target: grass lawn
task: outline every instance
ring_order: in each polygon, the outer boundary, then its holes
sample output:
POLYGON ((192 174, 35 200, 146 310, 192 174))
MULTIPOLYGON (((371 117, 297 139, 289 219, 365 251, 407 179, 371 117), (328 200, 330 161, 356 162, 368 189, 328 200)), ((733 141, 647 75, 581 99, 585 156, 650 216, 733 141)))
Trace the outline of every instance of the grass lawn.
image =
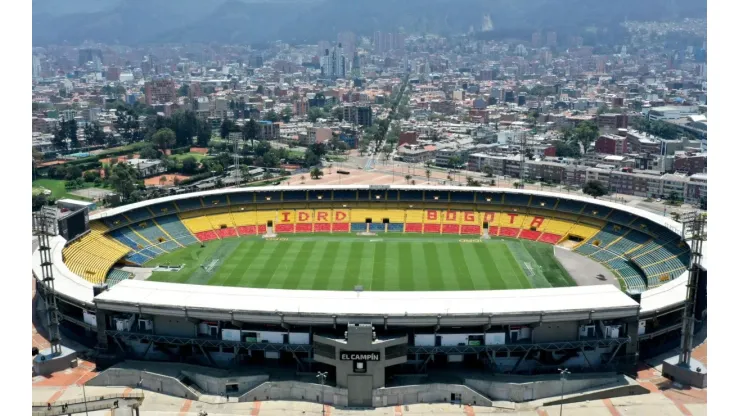
POLYGON ((186 158, 191 156, 194 157, 197 162, 199 162, 203 159, 207 157, 206 155, 199 153, 187 153, 170 156, 170 158, 176 160, 176 161, 180 161, 186 158))
MULTIPOLYGON (((34 195, 38 193, 42 192, 42 188, 50 190, 52 193, 52 198, 56 199, 69 198, 81 200, 89 200, 86 198, 69 193, 65 188, 65 180, 45 179, 39 179, 32 182, 32 191, 34 195)), ((96 186, 92 182, 88 183, 84 183, 84 187, 92 187, 96 186)), ((74 189, 69 191, 75 191, 74 189)))
POLYGON ((512 289, 571 286, 575 284, 554 257, 552 245, 512 239, 475 240, 446 235, 424 236, 413 234, 384 235, 380 237, 360 237, 350 234, 312 234, 281 237, 276 240, 264 240, 260 237, 247 237, 210 241, 203 247, 195 245, 161 256, 149 262, 146 266, 165 265, 185 265, 180 272, 155 272, 149 280, 197 284, 267 288, 323 290, 352 290, 357 285, 362 285, 364 290, 387 291, 419 291, 512 289))

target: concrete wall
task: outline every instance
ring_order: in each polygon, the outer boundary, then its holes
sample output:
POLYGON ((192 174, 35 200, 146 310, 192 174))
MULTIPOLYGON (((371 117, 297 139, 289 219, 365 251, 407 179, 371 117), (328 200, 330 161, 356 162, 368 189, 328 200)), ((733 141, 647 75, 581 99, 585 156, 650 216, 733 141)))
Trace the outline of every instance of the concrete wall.
POLYGON ((491 400, 481 394, 466 386, 449 384, 425 384, 423 385, 417 385, 377 389, 373 391, 373 403, 375 407, 379 407, 401 405, 420 403, 450 403, 452 394, 460 395, 463 404, 469 404, 479 406, 492 406, 491 400))
POLYGON ((561 404, 577 403, 587 401, 601 400, 609 398, 622 397, 634 395, 649 394, 650 392, 648 389, 638 384, 630 384, 609 388, 601 389, 587 393, 578 394, 571 397, 567 397, 562 400, 558 397, 556 400, 544 402, 542 406, 552 406, 561 404))
MULTIPOLYGON (((238 398, 240 402, 275 400, 285 400, 306 401, 320 403, 322 394, 322 386, 318 384, 305 383, 289 381, 283 382, 266 382, 249 391, 249 392, 238 398)), ((348 402, 348 393, 346 389, 341 389, 329 386, 323 386, 324 403, 336 406, 342 406, 346 407, 348 402)))
POLYGON ((124 386, 134 388, 140 388, 182 398, 186 398, 197 401, 199 396, 180 381, 173 377, 136 370, 116 368, 111 368, 104 371, 97 376, 86 383, 86 385, 95 386, 124 386), (137 385, 141 379, 141 386, 137 385))
POLYGON ((245 394, 259 385, 266 382, 269 378, 267 375, 246 376, 234 377, 218 377, 201 374, 190 371, 182 371, 182 374, 187 377, 205 393, 213 395, 222 395, 226 393, 226 384, 238 384, 239 390, 235 393, 229 393, 230 396, 245 394))
POLYGON ((185 318, 181 318, 168 316, 154 316, 153 320, 155 333, 159 335, 179 336, 188 337, 196 337, 197 326, 185 318))
MULTIPOLYGON (((492 406, 492 401, 479 393, 466 386, 460 385, 436 384, 427 384, 388 388, 374 389, 372 401, 374 407, 379 407, 423 403, 449 403, 453 393, 461 395, 463 404, 474 404, 480 406, 492 406)), ((289 382, 266 382, 239 398, 239 401, 292 400, 300 401, 321 402, 321 385, 287 381, 289 382)), ((348 390, 324 385, 324 404, 346 407, 348 403, 348 390)))
POLYGON ((553 322, 551 323, 544 323, 533 329, 532 336, 532 341, 536 343, 556 341, 569 341, 578 339, 578 322, 553 322))
POLYGON ((566 395, 601 387, 624 385, 628 384, 624 377, 615 374, 586 378, 576 378, 570 379, 563 383, 556 376, 551 379, 528 382, 513 382, 509 379, 496 380, 466 379, 464 384, 488 396, 491 400, 502 401, 523 402, 542 399, 561 395, 561 388, 566 395))

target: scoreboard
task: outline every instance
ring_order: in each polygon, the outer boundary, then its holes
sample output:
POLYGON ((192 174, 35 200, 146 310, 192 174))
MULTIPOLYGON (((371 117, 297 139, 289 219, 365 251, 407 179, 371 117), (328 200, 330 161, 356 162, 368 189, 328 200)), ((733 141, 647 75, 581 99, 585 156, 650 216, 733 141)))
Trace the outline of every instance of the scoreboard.
POLYGON ((75 238, 88 231, 89 227, 89 213, 87 208, 85 207, 58 218, 58 233, 68 241, 72 240, 75 238))

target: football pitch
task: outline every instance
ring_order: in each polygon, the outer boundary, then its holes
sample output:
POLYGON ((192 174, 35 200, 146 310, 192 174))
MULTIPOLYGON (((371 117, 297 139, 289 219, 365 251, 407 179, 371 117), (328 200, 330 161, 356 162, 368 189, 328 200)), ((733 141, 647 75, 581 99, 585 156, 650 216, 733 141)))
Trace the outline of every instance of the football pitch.
POLYGON ((198 244, 165 254, 147 263, 145 267, 154 267, 158 265, 183 266, 179 271, 155 271, 148 280, 179 283, 260 288, 318 290, 354 290, 358 285, 367 291, 419 291, 486 290, 562 287, 576 284, 555 258, 552 245, 523 240, 496 238, 485 240, 446 235, 427 236, 416 234, 385 234, 377 236, 357 236, 350 234, 307 234, 303 235, 284 235, 272 240, 266 240, 260 237, 246 237, 209 241, 202 247, 198 244))

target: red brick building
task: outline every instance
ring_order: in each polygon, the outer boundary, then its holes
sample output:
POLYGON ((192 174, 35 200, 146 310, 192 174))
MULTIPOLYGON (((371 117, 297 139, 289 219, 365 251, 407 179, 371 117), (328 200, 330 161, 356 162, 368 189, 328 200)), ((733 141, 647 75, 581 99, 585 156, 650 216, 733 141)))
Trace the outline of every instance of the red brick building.
POLYGON ((686 153, 684 154, 677 154, 674 163, 674 167, 675 171, 692 175, 696 173, 704 173, 707 167, 707 154, 696 154, 686 153))
POLYGON ((417 144, 417 140, 419 135, 418 132, 414 131, 409 131, 405 132, 402 132, 399 136, 399 145, 410 144, 417 144))
POLYGON ((627 152, 627 141, 625 137, 613 135, 602 135, 595 141, 595 149, 597 153, 602 153, 614 155, 621 155, 627 152))

